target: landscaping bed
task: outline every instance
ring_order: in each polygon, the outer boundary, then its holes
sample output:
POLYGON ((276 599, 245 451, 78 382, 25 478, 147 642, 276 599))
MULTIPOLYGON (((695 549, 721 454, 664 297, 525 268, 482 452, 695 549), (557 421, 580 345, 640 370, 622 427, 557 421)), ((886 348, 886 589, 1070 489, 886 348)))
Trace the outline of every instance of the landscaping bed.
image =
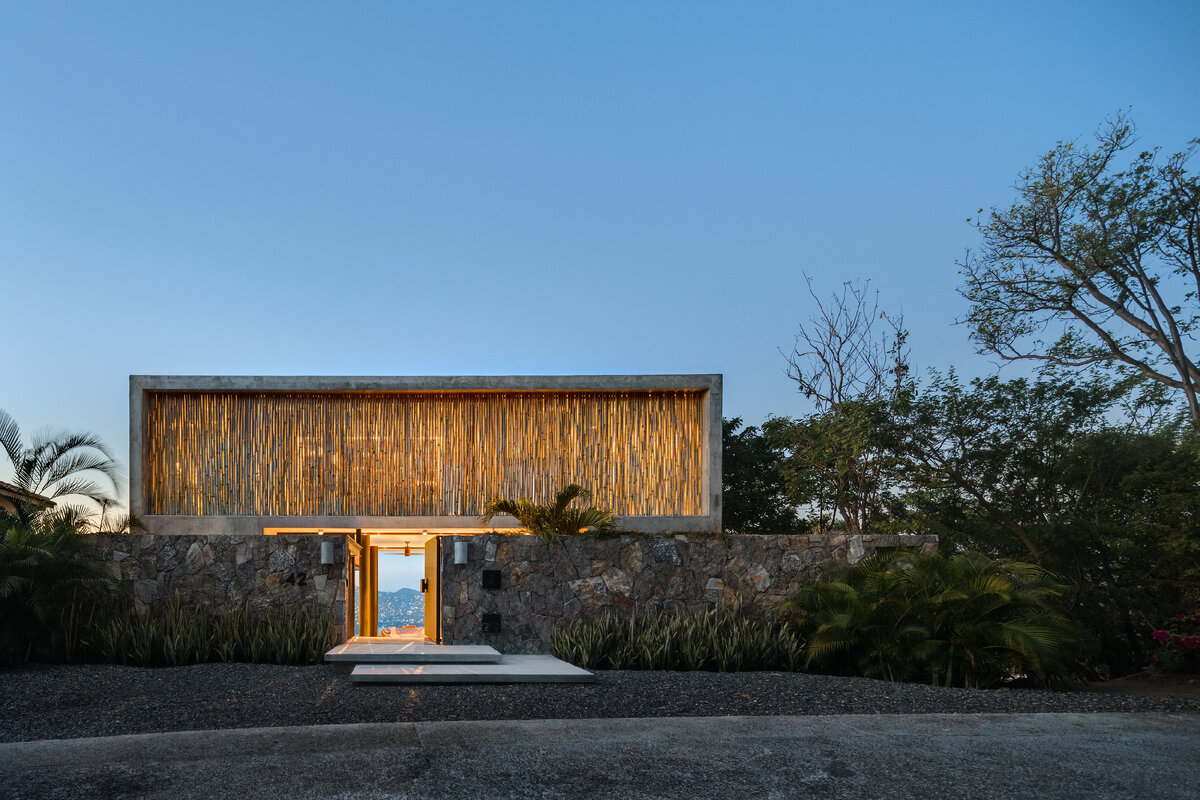
POLYGON ((686 716, 953 713, 1083 712, 1200 712, 1200 697, 1149 697, 1103 692, 1049 692, 1017 689, 965 690, 796 673, 748 672, 598 671, 595 684, 423 686, 354 686, 346 675, 326 666, 294 667, 258 664, 209 663, 186 667, 144 668, 109 665, 33 665, 0 671, 0 741, 87 737, 183 730, 431 720, 527 719, 686 716))

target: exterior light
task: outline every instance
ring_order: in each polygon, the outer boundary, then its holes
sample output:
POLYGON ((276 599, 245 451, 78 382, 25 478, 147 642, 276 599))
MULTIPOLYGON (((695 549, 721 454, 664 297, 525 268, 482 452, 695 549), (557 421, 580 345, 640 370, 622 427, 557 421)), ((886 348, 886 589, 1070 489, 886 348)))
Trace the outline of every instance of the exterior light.
POLYGON ((468 541, 456 541, 454 545, 454 565, 464 565, 468 563, 468 541))
POLYGON ((331 540, 325 540, 320 542, 320 563, 323 565, 331 565, 335 563, 335 542, 331 540))

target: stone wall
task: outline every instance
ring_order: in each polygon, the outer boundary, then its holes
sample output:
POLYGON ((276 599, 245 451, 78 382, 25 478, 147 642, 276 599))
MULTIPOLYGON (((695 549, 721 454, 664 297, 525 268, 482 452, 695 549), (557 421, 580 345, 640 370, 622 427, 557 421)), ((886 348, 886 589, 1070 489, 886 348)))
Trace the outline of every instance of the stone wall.
POLYGON ((177 592, 183 603, 216 610, 227 603, 239 605, 247 601, 252 608, 285 610, 306 607, 330 610, 339 626, 339 640, 344 640, 346 611, 345 546, 344 537, 243 535, 180 536, 145 534, 98 534, 88 536, 83 556, 101 564, 118 583, 118 590, 129 594, 138 610, 165 602, 177 592), (335 543, 335 564, 320 564, 320 546, 323 539, 335 543))
POLYGON ((443 641, 448 644, 487 643, 506 653, 549 652, 551 632, 565 623, 597 613, 632 614, 636 609, 675 608, 698 611, 718 602, 730 604, 739 599, 747 613, 760 617, 771 615, 776 604, 836 566, 851 564, 882 549, 903 548, 928 553, 937 552, 936 535, 711 535, 697 534, 666 536, 624 535, 618 537, 570 536, 551 544, 532 536, 489 534, 443 538, 440 585, 443 641), (468 542, 468 564, 460 566, 453 564, 455 542, 468 542), (500 633, 483 632, 483 614, 500 614, 500 633), (483 589, 484 571, 500 571, 500 589, 483 589))

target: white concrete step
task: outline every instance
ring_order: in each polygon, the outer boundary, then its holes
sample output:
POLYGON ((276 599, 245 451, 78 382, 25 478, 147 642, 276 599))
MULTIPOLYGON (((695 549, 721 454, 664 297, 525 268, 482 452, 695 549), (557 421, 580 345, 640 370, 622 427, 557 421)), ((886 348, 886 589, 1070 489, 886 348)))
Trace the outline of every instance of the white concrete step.
POLYGON ((403 642, 393 643, 371 642, 349 642, 337 646, 326 653, 324 659, 326 663, 357 664, 493 664, 500 662, 501 654, 488 645, 442 645, 425 642, 403 642))
POLYGON ((487 683, 578 683, 595 681, 595 677, 592 673, 548 655, 502 655, 499 663, 481 664, 431 664, 409 665, 360 664, 350 673, 350 680, 355 683, 431 683, 454 684, 487 683))

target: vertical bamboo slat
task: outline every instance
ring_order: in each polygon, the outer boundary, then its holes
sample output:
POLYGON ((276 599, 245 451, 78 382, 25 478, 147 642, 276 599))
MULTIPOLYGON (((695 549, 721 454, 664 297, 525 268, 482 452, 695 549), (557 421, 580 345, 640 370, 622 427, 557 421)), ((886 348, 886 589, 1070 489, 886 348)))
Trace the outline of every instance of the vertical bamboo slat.
POLYGON ((694 515, 702 513, 703 397, 698 391, 649 391, 645 392, 345 393, 151 393, 147 399, 147 462, 143 468, 148 513, 198 515, 473 516, 493 496, 527 496, 543 502, 565 483, 579 482, 594 492, 597 504, 623 515, 694 515))

